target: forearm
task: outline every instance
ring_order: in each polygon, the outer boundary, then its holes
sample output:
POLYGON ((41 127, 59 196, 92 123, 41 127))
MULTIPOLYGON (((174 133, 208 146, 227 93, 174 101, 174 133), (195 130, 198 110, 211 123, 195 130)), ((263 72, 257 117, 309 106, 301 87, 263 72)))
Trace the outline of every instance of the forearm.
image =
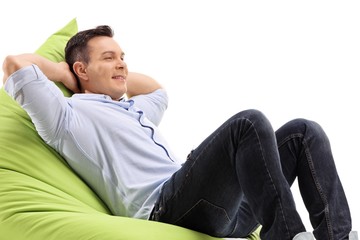
POLYGON ((130 97, 142 94, 147 94, 153 92, 158 89, 162 88, 162 86, 154 79, 146 75, 140 73, 130 72, 129 71, 127 78, 127 95, 130 99, 130 97))
POLYGON ((22 68, 33 64, 37 65, 48 78, 55 81, 60 79, 57 75, 59 71, 58 70, 58 64, 44 58, 38 55, 34 54, 23 54, 19 55, 13 55, 7 56, 5 60, 4 61, 3 67, 4 77, 3 81, 5 82, 8 77, 13 73, 22 68))
POLYGON ((20 69, 34 64, 38 66, 48 79, 55 82, 61 82, 68 88, 74 92, 79 92, 76 79, 75 78, 69 69, 68 65, 64 62, 56 63, 49 60, 39 55, 35 54, 31 54, 27 53, 29 54, 13 55, 7 56, 4 61, 3 65, 3 69, 4 75, 3 80, 4 85, 10 75, 20 69))

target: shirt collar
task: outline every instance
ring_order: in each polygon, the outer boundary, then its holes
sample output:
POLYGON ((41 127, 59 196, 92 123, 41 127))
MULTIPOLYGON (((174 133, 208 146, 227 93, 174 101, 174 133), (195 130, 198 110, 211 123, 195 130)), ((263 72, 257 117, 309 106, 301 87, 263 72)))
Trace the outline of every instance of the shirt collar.
POLYGON ((84 100, 90 100, 102 102, 107 102, 119 105, 124 108, 127 109, 128 109, 133 105, 134 101, 132 100, 127 100, 124 98, 122 98, 118 101, 113 100, 110 96, 103 94, 85 93, 78 93, 72 95, 72 98, 84 100))
POLYGON ((102 99, 111 101, 112 100, 110 96, 103 94, 86 93, 76 93, 78 94, 73 94, 72 97, 75 98, 82 99, 86 99, 101 100, 102 99))

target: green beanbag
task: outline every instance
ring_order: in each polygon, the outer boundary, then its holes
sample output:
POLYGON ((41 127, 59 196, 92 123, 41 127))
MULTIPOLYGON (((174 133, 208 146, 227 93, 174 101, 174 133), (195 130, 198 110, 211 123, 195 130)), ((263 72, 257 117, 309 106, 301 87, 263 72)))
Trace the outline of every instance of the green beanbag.
MULTIPOLYGON (((213 240, 218 239, 195 231, 163 223, 113 216, 101 200, 69 167, 62 157, 50 147, 39 137, 28 115, 16 102, 12 100, 2 88, 0 92, 0 240, 129 240, 213 240)), ((64 60, 64 48, 68 39, 78 31, 76 19, 72 19, 66 26, 50 36, 36 52, 41 55, 53 61, 58 62, 64 60)), ((71 92, 62 86, 58 85, 66 96, 70 96, 71 92)), ((257 231, 252 234, 248 239, 259 239, 257 231)))

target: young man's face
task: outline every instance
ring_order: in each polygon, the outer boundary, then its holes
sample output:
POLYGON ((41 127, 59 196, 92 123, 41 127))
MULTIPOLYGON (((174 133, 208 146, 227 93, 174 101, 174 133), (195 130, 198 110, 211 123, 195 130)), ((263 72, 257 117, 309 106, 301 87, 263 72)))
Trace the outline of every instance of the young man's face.
POLYGON ((127 91, 126 78, 128 74, 127 64, 124 61, 124 53, 116 41, 110 37, 99 36, 92 39, 88 42, 89 57, 90 61, 86 66, 86 72, 88 79, 85 90, 89 92, 109 95, 114 100, 120 99, 127 91))

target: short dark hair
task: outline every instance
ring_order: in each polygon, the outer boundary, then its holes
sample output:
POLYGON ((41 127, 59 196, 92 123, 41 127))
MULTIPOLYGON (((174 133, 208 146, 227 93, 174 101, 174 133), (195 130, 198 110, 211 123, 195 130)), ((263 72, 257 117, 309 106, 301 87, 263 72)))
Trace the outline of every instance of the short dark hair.
POLYGON ((89 54, 87 46, 88 43, 92 38, 100 36, 112 37, 114 36, 114 32, 110 26, 106 25, 101 25, 91 29, 80 31, 72 37, 70 39, 67 43, 65 49, 65 60, 69 66, 70 69, 77 79, 77 76, 73 69, 73 64, 77 61, 81 61, 87 63, 89 62, 89 54))

